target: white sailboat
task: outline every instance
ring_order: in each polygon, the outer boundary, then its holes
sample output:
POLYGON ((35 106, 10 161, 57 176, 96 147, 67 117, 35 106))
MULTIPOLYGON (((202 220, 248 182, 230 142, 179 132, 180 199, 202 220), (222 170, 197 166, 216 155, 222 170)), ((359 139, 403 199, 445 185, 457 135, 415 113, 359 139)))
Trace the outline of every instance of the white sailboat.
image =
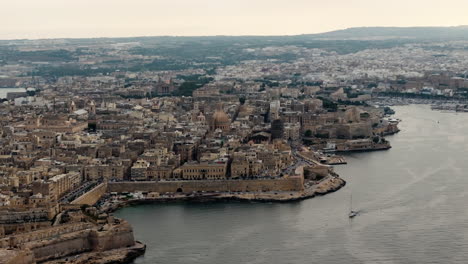
POLYGON ((349 215, 348 213, 349 218, 353 218, 359 214, 359 212, 357 211, 352 210, 352 195, 351 193, 350 200, 350 210, 349 215))

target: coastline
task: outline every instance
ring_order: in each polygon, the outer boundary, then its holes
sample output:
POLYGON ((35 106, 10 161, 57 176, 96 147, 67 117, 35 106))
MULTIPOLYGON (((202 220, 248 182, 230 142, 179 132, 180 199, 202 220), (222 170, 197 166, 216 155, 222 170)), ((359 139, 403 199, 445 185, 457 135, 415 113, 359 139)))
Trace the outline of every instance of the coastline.
MULTIPOLYGON (((332 176, 328 176, 317 184, 309 186, 306 184, 304 190, 299 192, 274 192, 228 193, 205 193, 191 196, 183 195, 176 195, 168 197, 142 197, 115 201, 106 207, 100 208, 101 212, 110 213, 114 212, 119 209, 131 206, 146 204, 180 202, 212 202, 231 201, 254 202, 276 202, 283 203, 299 201, 325 195, 337 191, 346 185, 346 181, 334 175, 332 176)), ((103 198, 106 200, 109 198, 103 198)))
POLYGON ((136 258, 141 256, 145 254, 146 249, 146 245, 139 241, 135 241, 135 245, 131 247, 125 248, 121 248, 110 250, 98 252, 90 252, 81 254, 77 256, 72 256, 45 262, 43 263, 52 264, 61 264, 65 263, 74 264, 128 264, 133 262, 136 258))
MULTIPOLYGON (((296 202, 328 194, 337 191, 346 185, 346 181, 339 177, 335 172, 327 176, 319 182, 314 182, 315 184, 308 182, 304 185, 304 190, 295 192, 264 192, 234 193, 205 193, 191 196, 183 195, 175 195, 168 197, 156 197, 152 198, 144 197, 115 201, 109 206, 104 208, 100 207, 99 209, 101 213, 111 213, 122 208, 146 204, 165 203, 188 202, 200 203, 211 202, 224 202, 228 201, 251 202, 272 202, 281 203, 296 202)), ((137 258, 145 254, 146 248, 145 244, 139 241, 135 241, 135 246, 95 252, 88 252, 75 256, 70 256, 44 262, 48 264, 60 264, 64 263, 79 264, 127 264, 131 263, 137 258)), ((108 195, 101 199, 101 203, 109 200, 112 197, 108 195)))
MULTIPOLYGON (((112 213, 122 208, 147 204, 167 203, 188 202, 200 203, 213 202, 240 201, 238 202, 269 202, 282 203, 297 202, 332 193, 337 191, 346 185, 346 181, 335 173, 329 175, 316 184, 310 185, 307 182, 303 191, 297 192, 240 193, 208 193, 192 196, 183 195, 170 197, 138 198, 124 200, 120 200, 116 203, 111 203, 113 205, 99 210, 104 213, 112 213)), ((91 252, 83 254, 74 259, 66 258, 46 263, 51 264, 67 263, 78 264, 128 264, 145 253, 146 249, 146 245, 136 240, 135 246, 128 248, 124 248, 101 252, 91 252)), ((102 199, 107 200, 110 196, 102 199)))
MULTIPOLYGON (((376 147, 364 149, 358 149, 340 150, 336 150, 335 153, 350 153, 365 152, 382 151, 388 150, 392 148, 391 146, 386 146, 384 147, 376 147)), ((393 135, 392 133, 391 135, 393 135)))

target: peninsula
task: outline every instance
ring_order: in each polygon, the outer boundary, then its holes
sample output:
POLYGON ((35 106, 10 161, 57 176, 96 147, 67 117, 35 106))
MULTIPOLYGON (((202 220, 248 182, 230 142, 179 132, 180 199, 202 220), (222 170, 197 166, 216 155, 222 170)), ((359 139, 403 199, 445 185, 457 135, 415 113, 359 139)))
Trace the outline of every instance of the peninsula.
POLYGON ((346 153, 358 151, 385 151, 391 149, 391 135, 399 132, 399 121, 390 117, 395 112, 387 106, 400 98, 438 99, 433 108, 466 111, 468 81, 465 72, 468 55, 462 40, 416 39, 378 41, 332 40, 317 36, 263 37, 210 37, 32 40, 0 41, 0 47, 7 55, 0 57, 0 87, 17 88, 0 97, 0 263, 126 263, 145 252, 145 243, 136 241, 132 228, 125 220, 114 218, 112 212, 116 209, 141 203, 167 203, 175 201, 203 202, 233 200, 279 202, 292 202, 336 191, 347 184, 334 170, 333 166, 346 163, 346 153), (450 52, 435 48, 444 45, 450 52), (451 100, 461 103, 444 105, 451 100))

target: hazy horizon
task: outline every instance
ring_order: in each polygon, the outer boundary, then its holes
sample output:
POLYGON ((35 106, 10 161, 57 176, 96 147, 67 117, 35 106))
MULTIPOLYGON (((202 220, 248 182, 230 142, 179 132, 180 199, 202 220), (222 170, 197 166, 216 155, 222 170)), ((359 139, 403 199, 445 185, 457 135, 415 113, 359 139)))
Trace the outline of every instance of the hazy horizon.
POLYGON ((468 8, 468 1, 460 0, 447 0, 443 2, 416 0, 411 1, 397 0, 392 1, 360 0, 351 1, 339 0, 330 0, 325 3, 305 0, 280 1, 276 0, 242 0, 221 2, 213 0, 179 0, 165 1, 137 0, 130 2, 122 0, 103 0, 97 1, 87 0, 72 2, 60 0, 10 0, 2 5, 5 11, 0 18, 0 22, 5 26, 0 31, 0 39, 86 38, 107 37, 168 36, 205 36, 228 35, 238 36, 249 35, 263 36, 268 35, 288 35, 311 34, 356 27, 419 27, 468 25, 468 18, 465 12, 468 8))

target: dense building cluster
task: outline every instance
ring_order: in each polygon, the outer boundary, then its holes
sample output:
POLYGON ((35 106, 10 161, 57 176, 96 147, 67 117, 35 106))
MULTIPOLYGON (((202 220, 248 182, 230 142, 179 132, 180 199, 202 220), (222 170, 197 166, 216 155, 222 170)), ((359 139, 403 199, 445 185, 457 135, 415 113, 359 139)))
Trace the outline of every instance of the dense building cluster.
POLYGON ((221 62, 217 56, 200 59, 192 54, 182 61, 178 55, 139 54, 147 48, 143 42, 86 45, 78 43, 66 45, 51 40, 19 43, 15 55, 0 62, 0 87, 25 88, 7 93, 0 103, 0 256, 5 253, 5 248, 31 248, 34 256, 23 250, 16 256, 44 261, 55 258, 52 251, 44 250, 53 242, 62 257, 88 251, 135 246, 129 225, 106 214, 102 209, 115 198, 125 200, 137 197, 156 199, 188 198, 202 195, 271 200, 299 199, 325 193, 332 184, 335 190, 344 184, 328 165, 345 163, 344 158, 331 153, 338 152, 382 150, 392 147, 384 136, 398 132, 398 120, 390 118, 391 108, 372 106, 374 97, 383 95, 434 98, 467 98, 468 83, 465 72, 467 53, 454 42, 447 43, 451 51, 441 51, 426 44, 411 44, 382 49, 368 49, 346 54, 319 48, 309 48, 292 45, 241 48, 235 56, 243 58, 241 63, 221 62), (54 234, 76 237, 85 244, 80 250, 55 240, 54 234), (124 236, 123 242, 114 245, 105 239, 115 234, 124 236), (138 65, 142 62, 151 69, 139 70, 138 65))
MULTIPOLYGON (((192 97, 159 97, 134 99, 115 94, 120 88, 92 89, 79 93, 67 84, 57 84, 52 87, 44 87, 36 96, 22 97, 0 105, 2 129, 0 133, 2 147, 0 159, 2 182, 7 190, 14 191, 4 197, 5 203, 22 193, 23 204, 29 204, 29 197, 54 203, 72 194, 86 183, 106 181, 151 181, 240 179, 285 177, 290 173, 290 168, 296 164, 294 153, 304 143, 318 150, 334 145, 336 150, 350 150, 354 148, 375 149, 376 145, 389 146, 381 136, 397 131, 396 124, 384 119, 384 110, 364 105, 358 106, 335 103, 340 92, 323 87, 281 88, 267 88, 263 91, 240 94, 227 94, 219 92, 230 84, 216 81, 200 89, 205 93, 192 97), (302 91, 311 91, 301 98, 287 97, 282 94, 287 90, 302 91)), ((236 83, 227 88, 235 89, 236 83)), ((94 87, 102 87, 100 82, 94 87)))

